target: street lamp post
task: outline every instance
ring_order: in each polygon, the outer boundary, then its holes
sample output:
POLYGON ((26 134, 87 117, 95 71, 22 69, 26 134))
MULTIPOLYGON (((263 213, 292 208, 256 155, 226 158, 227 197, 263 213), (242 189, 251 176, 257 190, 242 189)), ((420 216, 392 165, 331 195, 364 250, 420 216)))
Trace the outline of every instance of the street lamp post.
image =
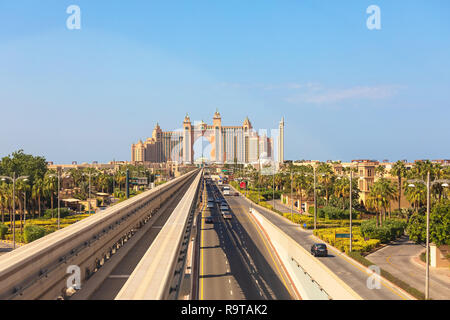
MULTIPOLYGON (((61 229, 60 228, 60 191, 61 187, 60 186, 61 173, 62 172, 58 171, 58 174, 50 174, 49 177, 56 177, 58 180, 58 188, 57 186, 58 194, 58 213, 57 226, 57 230, 61 229)), ((66 177, 70 176, 68 175, 64 176, 66 177)))
POLYGON ((421 179, 412 179, 408 180, 409 184, 408 187, 415 187, 414 183, 422 183, 426 185, 427 189, 427 206, 426 229, 426 268, 425 291, 425 299, 428 300, 429 298, 429 254, 430 249, 429 244, 430 222, 430 190, 432 186, 436 184, 440 184, 444 187, 448 186, 448 183, 450 183, 450 180, 445 179, 441 179, 430 182, 430 170, 427 173, 427 180, 425 181, 421 179))
POLYGON ((353 173, 350 169, 350 177, 349 196, 349 218, 350 222, 349 227, 350 234, 349 235, 349 252, 352 252, 352 183, 353 173))
POLYGON ((272 184, 273 196, 272 198, 273 202, 273 207, 275 211, 276 209, 275 205, 276 206, 275 198, 274 194, 275 196, 275 186, 274 182, 275 174, 275 164, 273 167, 273 186, 272 184))
MULTIPOLYGON (((91 176, 94 175, 94 176, 97 174, 92 174, 91 170, 88 170, 89 183, 88 200, 88 212, 90 215, 91 209, 91 203, 90 205, 91 197, 91 176)), ((86 175, 84 172, 83 175, 86 175)))
MULTIPOLYGON (((352 232, 352 186, 353 176, 353 172, 354 171, 350 170, 349 181, 349 242, 349 252, 352 252, 352 241, 353 237, 352 232)), ((338 179, 340 179, 341 176, 347 176, 345 175, 339 175, 338 179)))
POLYGON ((16 181, 21 180, 22 180, 26 181, 28 178, 28 176, 21 176, 16 178, 16 175, 14 171, 13 173, 13 177, 5 176, 0 176, 0 178, 2 181, 9 180, 13 182, 13 248, 14 250, 16 245, 15 240, 15 185, 16 181))
POLYGON ((291 182, 291 221, 293 221, 293 176, 292 167, 291 170, 290 174, 291 182))
POLYGON ((314 181, 313 191, 314 201, 314 230, 316 230, 316 226, 317 212, 317 200, 316 183, 316 168, 314 165, 313 169, 314 181))

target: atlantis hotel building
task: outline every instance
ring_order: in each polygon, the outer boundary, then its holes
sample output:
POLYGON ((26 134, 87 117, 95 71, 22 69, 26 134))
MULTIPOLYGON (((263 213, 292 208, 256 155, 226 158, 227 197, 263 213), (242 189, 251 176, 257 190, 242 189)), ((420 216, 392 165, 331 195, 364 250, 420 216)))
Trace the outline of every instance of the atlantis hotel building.
POLYGON ((192 124, 188 115, 184 119, 182 129, 174 131, 162 131, 158 123, 153 130, 152 137, 147 138, 145 142, 141 141, 131 146, 131 162, 151 163, 174 162, 181 164, 191 164, 200 159, 217 164, 232 163, 240 163, 249 164, 264 161, 283 163, 284 159, 284 118, 280 121, 278 129, 272 130, 270 138, 265 130, 255 131, 247 117, 241 126, 223 126, 220 113, 216 111, 214 115, 212 126, 202 122, 192 124))

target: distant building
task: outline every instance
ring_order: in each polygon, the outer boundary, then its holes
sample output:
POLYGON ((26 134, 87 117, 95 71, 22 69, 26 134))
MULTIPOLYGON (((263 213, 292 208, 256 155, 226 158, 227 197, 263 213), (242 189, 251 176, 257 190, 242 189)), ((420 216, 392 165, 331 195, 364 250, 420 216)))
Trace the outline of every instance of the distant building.
POLYGON ((175 131, 163 131, 157 123, 152 134, 145 142, 141 140, 131 146, 131 159, 132 163, 141 162, 149 162, 154 163, 171 162, 187 164, 192 164, 195 160, 208 158, 210 162, 218 164, 230 163, 255 163, 261 160, 275 161, 280 163, 284 162, 284 120, 282 119, 279 125, 278 136, 274 142, 274 136, 268 137, 266 132, 256 132, 253 128, 250 119, 246 118, 241 126, 223 126, 220 113, 216 111, 213 117, 213 124, 209 125, 202 121, 193 125, 188 115, 184 119, 182 129, 175 131), (208 154, 195 154, 194 145, 199 141, 208 145, 200 146, 204 150, 208 150, 208 154))
MULTIPOLYGON (((357 159, 350 162, 334 162, 328 161, 326 162, 332 166, 334 172, 338 175, 344 174, 344 168, 352 168, 356 170, 356 172, 353 177, 358 181, 359 195, 359 202, 365 205, 370 192, 371 187, 380 177, 375 170, 378 166, 382 166, 387 170, 383 176, 383 177, 389 180, 397 187, 398 183, 398 178, 390 173, 390 171, 395 163, 391 162, 380 162, 376 160, 364 159, 357 159)), ((311 165, 312 167, 316 167, 322 162, 315 160, 306 160, 308 161, 294 162, 294 165, 300 166, 305 165, 303 166, 311 165)), ((402 196, 400 206, 402 208, 408 208, 412 206, 407 200, 405 196, 402 196)), ((395 209, 398 208, 398 200, 391 200, 390 205, 391 209, 395 209)), ((411 163, 405 163, 406 169, 409 169, 414 165, 411 163)), ((404 187, 402 184, 402 195, 404 195, 404 187)), ((289 195, 284 196, 289 198, 289 195)), ((291 200, 287 199, 288 203, 291 200)), ((304 199, 305 203, 308 200, 304 199)))

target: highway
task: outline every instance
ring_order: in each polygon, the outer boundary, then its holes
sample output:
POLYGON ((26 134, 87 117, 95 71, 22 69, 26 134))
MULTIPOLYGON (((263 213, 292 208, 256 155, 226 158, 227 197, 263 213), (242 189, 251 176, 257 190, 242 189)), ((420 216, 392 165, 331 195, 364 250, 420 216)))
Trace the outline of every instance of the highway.
MULTIPOLYGON (((329 252, 329 257, 317 257, 323 263, 348 285, 365 300, 408 300, 410 297, 395 287, 392 287, 389 283, 382 281, 381 289, 369 289, 367 286, 367 280, 369 276, 366 272, 366 268, 350 259, 340 252, 328 246, 329 252)), ((281 216, 276 213, 262 207, 258 207, 258 211, 308 251, 310 250, 312 244, 316 242, 322 242, 313 236, 311 231, 303 230, 300 226, 281 216)), ((231 207, 240 208, 244 210, 252 205, 250 201, 243 196, 233 197, 229 201, 231 207)))
MULTIPOLYGON (((200 243, 199 299, 218 300, 256 300, 273 299, 286 300, 298 297, 288 278, 263 233, 248 214, 244 206, 236 205, 234 197, 226 196, 225 200, 229 202, 232 219, 226 220, 221 216, 217 204, 212 208, 206 208, 202 211, 200 243), (213 223, 206 223, 207 216, 213 217, 213 223)), ((213 197, 221 194, 216 185, 208 182, 205 196, 213 197)))

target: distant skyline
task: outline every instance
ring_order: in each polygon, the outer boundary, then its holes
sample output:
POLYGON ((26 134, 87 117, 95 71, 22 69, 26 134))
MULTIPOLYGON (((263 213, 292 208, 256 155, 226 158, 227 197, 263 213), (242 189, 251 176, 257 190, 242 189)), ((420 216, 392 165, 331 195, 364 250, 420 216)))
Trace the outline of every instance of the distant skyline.
POLYGON ((446 0, 420 1, 368 1, 362 0, 334 1, 220 1, 130 1, 124 2, 73 0, 50 0, 40 3, 30 0, 0 2, 0 138, 0 157, 20 149, 58 163, 131 160, 130 144, 150 136, 156 123, 167 130, 176 130, 187 111, 192 121, 210 122, 217 107, 225 124, 240 124, 247 115, 255 128, 276 129, 280 118, 285 117, 285 160, 332 160, 373 159, 406 160, 450 158, 450 41, 450 3, 446 0), (368 30, 366 8, 373 3, 381 8, 381 30, 368 30), (66 8, 74 4, 81 8, 81 30, 68 30, 66 8))

